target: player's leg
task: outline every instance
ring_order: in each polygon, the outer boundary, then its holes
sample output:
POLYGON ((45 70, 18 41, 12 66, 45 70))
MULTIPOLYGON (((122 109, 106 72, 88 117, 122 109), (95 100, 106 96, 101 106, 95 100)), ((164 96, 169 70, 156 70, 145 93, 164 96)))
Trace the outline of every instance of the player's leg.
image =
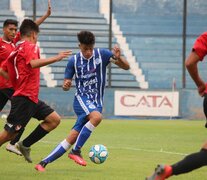
MULTIPOLYGON (((203 106, 203 110, 207 121, 207 94, 204 94, 203 106)), ((206 121, 205 126, 207 129, 207 123, 206 121)))
POLYGON ((90 113, 87 118, 90 120, 85 124, 81 130, 79 135, 74 146, 73 150, 78 151, 80 150, 90 136, 92 132, 98 125, 101 121, 102 120, 102 116, 100 112, 96 111, 94 111, 90 113))
MULTIPOLYGON (((8 101, 10 99, 11 99, 12 96, 14 92, 14 90, 10 88, 6 88, 8 89, 1 89, 0 92, 0 100, 1 98, 0 105, 0 113, 8 101)), ((15 143, 18 142, 24 130, 23 128, 22 128, 18 135, 13 139, 15 140, 9 141, 11 142, 7 144, 6 149, 8 151, 14 153, 18 155, 21 155, 21 152, 16 148, 15 143)))
POLYGON ((92 103, 88 101, 89 100, 83 98, 82 100, 78 99, 79 105, 80 105, 78 109, 76 114, 80 114, 81 111, 83 115, 79 115, 78 118, 79 118, 74 128, 75 129, 80 132, 75 143, 73 148, 69 154, 68 156, 73 160, 80 165, 85 166, 87 165, 86 161, 82 158, 81 153, 81 149, 88 139, 95 128, 101 122, 102 118, 101 111, 102 109, 97 110, 96 106, 92 103), (81 126, 79 125, 80 123, 81 125, 81 126))
POLYGON ((22 142, 17 143, 21 150, 21 152, 24 156, 25 158, 28 162, 32 162, 30 155, 30 146, 37 142, 54 129, 59 125, 60 121, 60 117, 51 107, 47 105, 42 101, 39 100, 39 101, 36 108, 35 107, 35 112, 33 116, 35 118, 39 120, 45 119, 43 121, 43 122, 36 127, 33 132, 31 132, 29 136, 25 138, 22 142))
POLYGON ((5 129, 1 132, 0 133, 0 146, 14 138, 17 134, 17 133, 13 131, 11 132, 7 130, 9 129, 5 129))
POLYGON ((23 127, 24 129, 24 126, 30 117, 30 115, 31 115, 29 111, 26 111, 26 107, 28 107, 28 104, 26 100, 25 102, 23 97, 14 97, 11 101, 11 109, 9 114, 7 118, 7 121, 4 127, 4 131, 0 133, 0 146, 7 141, 14 139, 14 138, 23 127))
POLYGON ((10 99, 4 94, 3 90, 0 89, 0 112, 1 112, 8 101, 10 99))
MULTIPOLYGON (((200 149, 202 150, 196 153, 193 153, 187 156, 182 160, 170 166, 168 165, 162 166, 164 165, 157 165, 159 166, 155 171, 151 177, 147 178, 147 180, 164 180, 173 175, 177 175, 190 172, 194 170, 207 165, 207 149, 200 149)), ((207 144, 204 145, 207 146, 207 144)))
POLYGON ((50 154, 39 163, 35 166, 35 169, 38 171, 44 172, 45 170, 45 168, 47 164, 52 162, 59 158, 60 157, 66 152, 70 149, 71 145, 73 145, 75 141, 76 140, 79 133, 79 132, 76 131, 72 129, 67 138, 62 141, 61 143, 56 146, 50 154))
POLYGON ((8 151, 16 154, 22 156, 22 154, 17 148, 15 144, 19 141, 24 131, 24 127, 23 129, 22 127, 14 139, 9 142, 6 147, 7 152, 8 151))
MULTIPOLYGON (((24 128, 27 124, 31 118, 33 114, 34 110, 36 106, 36 104, 27 98, 22 96, 13 97, 11 100, 11 109, 9 115, 7 119, 7 122, 5 127, 15 128, 15 130, 16 132, 23 131, 24 128)), ((21 151, 21 147, 20 147, 17 142, 16 147, 17 147, 19 151, 21 151)))

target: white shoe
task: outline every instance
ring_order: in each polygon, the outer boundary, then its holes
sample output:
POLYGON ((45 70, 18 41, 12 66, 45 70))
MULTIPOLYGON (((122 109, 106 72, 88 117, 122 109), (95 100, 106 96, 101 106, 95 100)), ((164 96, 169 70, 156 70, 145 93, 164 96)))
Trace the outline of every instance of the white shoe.
POLYGON ((16 154, 22 156, 22 153, 17 149, 15 145, 11 145, 9 142, 6 147, 7 152, 8 151, 16 154))

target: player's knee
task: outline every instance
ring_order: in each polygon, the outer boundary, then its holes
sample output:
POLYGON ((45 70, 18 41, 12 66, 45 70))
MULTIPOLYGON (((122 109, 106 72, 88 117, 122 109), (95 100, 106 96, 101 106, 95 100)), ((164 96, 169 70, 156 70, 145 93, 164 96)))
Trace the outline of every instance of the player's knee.
POLYGON ((61 121, 61 117, 55 112, 51 113, 46 119, 46 121, 49 125, 51 129, 53 129, 57 127, 60 123, 61 121))
POLYGON ((102 121, 102 114, 98 113, 100 114, 97 114, 90 119, 91 122, 95 127, 99 125, 98 124, 102 121))
POLYGON ((55 117, 52 122, 52 127, 55 128, 60 124, 61 120, 60 115, 59 117, 55 117))

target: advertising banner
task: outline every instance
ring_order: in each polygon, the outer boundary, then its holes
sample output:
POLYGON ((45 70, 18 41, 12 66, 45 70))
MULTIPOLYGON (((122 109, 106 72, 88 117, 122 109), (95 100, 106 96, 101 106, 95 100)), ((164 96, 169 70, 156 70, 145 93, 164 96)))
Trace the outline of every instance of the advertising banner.
POLYGON ((179 115, 179 92, 175 91, 170 92, 164 91, 115 91, 115 104, 114 108, 115 115, 122 116, 168 116, 175 117, 179 115))

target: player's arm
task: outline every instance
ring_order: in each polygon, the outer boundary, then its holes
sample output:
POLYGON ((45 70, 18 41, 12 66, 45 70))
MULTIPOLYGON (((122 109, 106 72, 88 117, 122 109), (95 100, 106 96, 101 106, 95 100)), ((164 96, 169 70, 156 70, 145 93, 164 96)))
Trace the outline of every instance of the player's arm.
POLYGON ((1 68, 0 69, 0 75, 4 77, 5 79, 9 79, 8 73, 1 68))
POLYGON ((46 13, 34 22, 39 26, 43 21, 44 23, 45 19, 51 15, 51 5, 50 0, 48 0, 48 8, 46 13))
POLYGON ((55 62, 57 62, 67 57, 72 54, 72 51, 70 50, 66 51, 64 51, 60 52, 57 56, 49 57, 51 58, 41 59, 32 60, 31 59, 30 64, 32 68, 37 68, 45 66, 49 64, 51 64, 55 62))
POLYGON ((198 91, 201 97, 202 96, 204 95, 205 87, 206 89, 205 83, 201 78, 198 71, 198 66, 197 66, 200 61, 200 57, 195 53, 197 52, 192 51, 188 57, 187 58, 185 62, 185 65, 191 77, 195 83, 198 88, 198 91))
POLYGON ((62 88, 64 91, 68 91, 70 88, 72 84, 72 79, 67 79, 65 78, 63 83, 62 88))
POLYGON ((125 70, 128 70, 130 68, 129 64, 123 56, 121 56, 121 49, 117 46, 119 45, 115 45, 113 48, 112 53, 113 51, 112 63, 116 64, 116 65, 125 70))

